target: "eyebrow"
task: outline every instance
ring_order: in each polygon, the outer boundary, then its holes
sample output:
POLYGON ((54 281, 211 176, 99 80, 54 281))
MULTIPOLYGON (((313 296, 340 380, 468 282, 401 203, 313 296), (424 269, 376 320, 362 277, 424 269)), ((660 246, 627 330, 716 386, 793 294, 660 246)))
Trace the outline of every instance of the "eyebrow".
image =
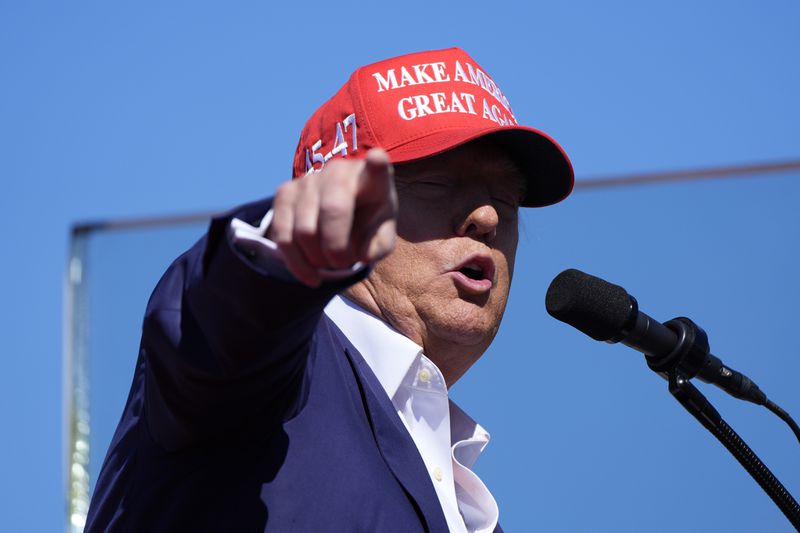
MULTIPOLYGON (((528 177, 519 164, 508 153, 503 157, 477 157, 475 163, 484 165, 485 169, 500 173, 514 179, 518 182, 518 191, 520 202, 525 198, 528 192, 528 177)), ((439 159, 432 161, 436 156, 427 160, 427 164, 434 163, 429 166, 425 164, 425 159, 399 163, 395 164, 395 179, 400 180, 418 177, 415 175, 438 174, 449 171, 450 165, 439 159)))
POLYGON ((525 197, 528 191, 528 181, 527 176, 522 170, 515 160, 508 157, 498 161, 492 161, 496 170, 517 180, 519 185, 518 190, 521 200, 525 197))

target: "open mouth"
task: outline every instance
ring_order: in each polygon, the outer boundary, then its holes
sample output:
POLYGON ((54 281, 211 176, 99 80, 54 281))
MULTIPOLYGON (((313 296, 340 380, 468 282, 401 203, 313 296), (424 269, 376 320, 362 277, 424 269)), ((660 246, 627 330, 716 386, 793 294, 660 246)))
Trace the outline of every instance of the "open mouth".
POLYGON ((480 267, 474 266, 464 266, 459 269, 459 273, 460 272, 469 278, 475 280, 479 280, 486 279, 486 275, 485 277, 483 271, 480 267))
POLYGON ((494 283, 495 266, 491 257, 482 255, 475 255, 469 257, 453 270, 461 285, 473 291, 482 292, 491 289, 494 283))

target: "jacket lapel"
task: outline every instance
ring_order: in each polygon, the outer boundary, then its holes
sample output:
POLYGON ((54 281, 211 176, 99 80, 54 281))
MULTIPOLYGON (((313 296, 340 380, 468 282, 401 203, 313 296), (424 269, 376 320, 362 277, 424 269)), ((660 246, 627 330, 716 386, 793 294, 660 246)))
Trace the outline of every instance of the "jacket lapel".
POLYGON ((361 355, 334 325, 334 329, 346 345, 345 352, 354 368, 366 405, 367 413, 376 442, 383 457, 392 472, 417 507, 426 522, 426 530, 434 532, 448 532, 446 520, 426 468, 413 440, 400 419, 391 401, 368 365, 361 355))

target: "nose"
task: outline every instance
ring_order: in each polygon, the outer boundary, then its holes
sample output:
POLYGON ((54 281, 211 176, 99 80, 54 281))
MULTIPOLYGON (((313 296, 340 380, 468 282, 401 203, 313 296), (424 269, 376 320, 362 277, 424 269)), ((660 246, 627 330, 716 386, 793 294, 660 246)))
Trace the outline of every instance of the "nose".
POLYGON ((455 232, 459 236, 466 236, 487 242, 491 242, 495 239, 499 222, 499 216, 497 211, 493 205, 489 204, 484 204, 473 208, 456 224, 455 232))

